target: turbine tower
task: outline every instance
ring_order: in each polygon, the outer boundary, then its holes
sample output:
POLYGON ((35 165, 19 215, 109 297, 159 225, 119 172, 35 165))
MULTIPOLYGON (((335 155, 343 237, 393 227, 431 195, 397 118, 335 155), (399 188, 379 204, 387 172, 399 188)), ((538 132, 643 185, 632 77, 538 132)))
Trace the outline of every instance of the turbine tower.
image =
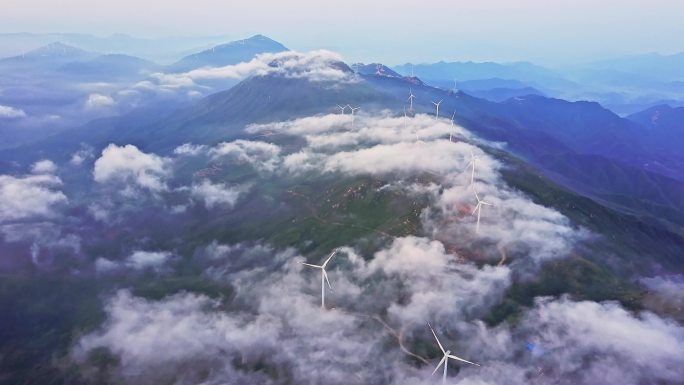
POLYGON ((432 328, 428 323, 431 331, 437 342, 440 349, 443 354, 443 358, 440 361, 435 369, 432 373, 433 376, 443 364, 443 379, 442 383, 446 385, 447 368, 449 359, 453 359, 473 365, 480 366, 479 364, 472 362, 466 360, 451 354, 451 352, 445 350, 436 335, 436 334, 432 328))
POLYGON ((435 115, 438 119, 439 115, 439 107, 443 100, 443 99, 438 102, 434 102, 433 100, 432 105, 433 103, 436 107, 436 115, 435 115))
POLYGON ((356 110, 360 109, 360 107, 352 107, 350 104, 349 107, 351 110, 351 116, 352 130, 354 127, 354 114, 356 110))
POLYGON ((410 87, 410 95, 408 99, 408 100, 410 103, 409 111, 413 111, 413 99, 415 99, 415 95, 412 94, 412 90, 410 87))
POLYGON ((331 291, 332 289, 328 279, 327 273, 325 269, 327 265, 333 256, 338 252, 336 248, 325 261, 322 265, 317 265, 301 262, 299 263, 311 267, 321 269, 321 307, 325 310, 325 283, 327 283, 331 291))
POLYGON ((471 176, 470 185, 468 186, 472 186, 474 182, 474 178, 475 164, 476 157, 472 151, 472 149, 471 148, 470 153, 471 155, 470 160, 466 167, 466 169, 469 167, 471 167, 471 176))
MULTIPOLYGON (((451 118, 451 125, 453 128, 454 124, 454 119, 456 112, 457 111, 454 111, 451 118)), ((449 137, 449 141, 452 142, 452 132, 450 132, 449 137)))
POLYGON ((483 205, 494 206, 493 204, 484 201, 480 199, 480 198, 476 191, 474 191, 476 199, 477 199, 477 204, 471 214, 472 215, 474 215, 477 210, 477 218, 476 233, 479 233, 479 229, 480 219, 481 209, 483 205))

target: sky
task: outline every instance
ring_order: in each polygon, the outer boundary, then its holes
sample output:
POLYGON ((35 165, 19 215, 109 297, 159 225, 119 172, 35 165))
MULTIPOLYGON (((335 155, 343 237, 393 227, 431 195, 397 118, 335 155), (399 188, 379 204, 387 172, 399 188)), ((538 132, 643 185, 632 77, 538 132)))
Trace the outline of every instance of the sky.
POLYGON ((3 5, 0 14, 0 32, 76 32, 103 35, 122 33, 143 37, 211 35, 224 35, 238 39, 258 33, 267 35, 295 50, 326 48, 339 52, 349 61, 380 61, 391 64, 445 60, 490 60, 503 61, 528 60, 547 65, 557 65, 647 52, 674 53, 684 51, 684 2, 676 0, 479 0, 439 0, 376 2, 364 0, 346 0, 341 2, 296 0, 282 1, 253 0, 241 2, 218 0, 179 1, 175 0, 61 0, 2 0, 3 5))

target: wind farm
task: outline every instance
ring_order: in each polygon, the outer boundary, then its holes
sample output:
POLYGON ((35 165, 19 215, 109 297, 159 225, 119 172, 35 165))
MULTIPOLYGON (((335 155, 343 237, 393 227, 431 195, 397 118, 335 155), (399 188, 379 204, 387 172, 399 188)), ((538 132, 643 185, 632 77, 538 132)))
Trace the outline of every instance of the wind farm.
POLYGON ((417 5, 349 2, 344 4, 302 3, 126 3, 77 1, 66 8, 40 0, 26 0, 3 7, 0 43, 0 307, 0 385, 28 384, 233 385, 253 384, 406 385, 430 384, 529 385, 679 384, 684 376, 684 261, 682 104, 679 5, 659 3, 614 7, 601 3, 554 3, 555 13, 535 3, 459 4, 456 20, 445 1, 417 5), (553 24, 555 35, 539 34, 553 24))

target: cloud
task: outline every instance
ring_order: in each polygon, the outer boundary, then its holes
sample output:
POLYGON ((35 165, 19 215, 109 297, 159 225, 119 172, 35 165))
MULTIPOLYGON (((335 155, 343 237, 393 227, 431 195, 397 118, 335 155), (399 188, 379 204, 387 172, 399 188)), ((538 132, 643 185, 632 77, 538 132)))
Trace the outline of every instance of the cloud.
POLYGON ((619 383, 634 384, 678 381, 684 374, 684 327, 647 312, 634 316, 614 302, 599 303, 587 301, 575 302, 566 297, 558 300, 548 298, 538 299, 535 309, 526 315, 524 328, 544 350, 541 365, 558 372, 551 376, 564 378, 567 383, 619 383))
POLYGON ((53 174, 57 170, 57 166, 51 160, 46 159, 35 162, 32 166, 31 172, 34 174, 53 174))
POLYGON ((352 175, 368 174, 396 178, 395 187, 403 188, 406 194, 426 196, 431 201, 421 216, 426 233, 445 242, 457 238, 460 250, 482 249, 478 256, 488 262, 507 262, 523 259, 536 263, 545 259, 562 257, 570 253, 575 242, 589 236, 586 231, 573 227, 568 219, 556 211, 536 204, 522 194, 511 189, 500 177, 499 170, 503 165, 474 144, 479 140, 459 126, 452 125, 450 121, 422 114, 413 117, 359 116, 352 131, 349 117, 337 113, 282 122, 247 126, 246 132, 254 134, 265 132, 286 134, 305 138, 308 144, 300 150, 283 156, 280 170, 294 175, 336 173, 352 175), (475 190, 483 200, 496 205, 483 207, 479 233, 475 234, 476 216, 470 215, 476 203, 475 190), (433 180, 422 184, 400 182, 402 178, 427 174, 433 180), (470 170, 468 166, 471 156, 475 156, 474 185, 470 185, 470 170))
POLYGON ((95 269, 98 273, 106 273, 114 271, 118 271, 126 268, 134 270, 141 270, 152 269, 156 271, 162 271, 167 263, 173 257, 172 253, 164 251, 143 251, 139 250, 133 252, 122 261, 116 261, 101 257, 97 258, 94 265, 95 269))
POLYGON ((205 67, 178 74, 156 73, 152 74, 149 79, 138 83, 133 88, 135 89, 149 91, 174 92, 182 89, 193 88, 206 88, 197 84, 204 81, 224 80, 229 79, 238 80, 253 76, 276 75, 288 78, 295 78, 306 79, 313 82, 350 82, 355 80, 351 71, 345 71, 342 57, 334 52, 323 50, 317 50, 303 53, 292 51, 277 53, 267 53, 259 54, 249 61, 220 67, 205 67))
POLYGON ((81 165, 84 161, 93 157, 93 150, 90 146, 85 146, 85 147, 77 151, 72 154, 69 163, 72 165, 77 166, 81 165))
POLYGON ((482 278, 476 266, 459 267, 453 255, 448 255, 439 243, 420 238, 410 237, 397 240, 389 249, 378 252, 373 259, 379 262, 367 264, 352 249, 344 248, 344 253, 352 253, 348 261, 340 254, 330 265, 329 274, 334 290, 328 303, 340 310, 322 310, 319 305, 320 281, 316 272, 305 269, 296 262, 304 261, 291 250, 277 251, 262 245, 222 245, 214 242, 194 257, 206 256, 213 267, 207 271, 207 279, 219 282, 231 282, 236 292, 233 304, 241 304, 241 310, 226 312, 220 302, 201 295, 182 293, 156 301, 133 297, 128 291, 121 291, 109 300, 107 307, 108 319, 101 329, 82 338, 75 349, 75 356, 82 357, 94 347, 105 346, 121 357, 122 373, 135 383, 164 378, 182 378, 197 371, 211 371, 210 383, 270 383, 256 367, 266 365, 277 373, 288 373, 294 384, 310 381, 336 384, 395 383, 417 383, 429 373, 429 368, 415 368, 397 346, 395 337, 373 316, 388 308, 392 314, 387 322, 406 330, 408 343, 414 328, 423 329, 425 319, 453 318, 453 309, 459 309, 459 314, 468 314, 463 305, 473 310, 482 300, 470 294, 474 289, 485 295, 492 287, 495 292, 508 280, 506 267, 494 268, 484 273, 494 285, 482 278), (458 308, 443 303, 443 291, 451 293, 458 308), (432 267, 420 272, 411 267, 433 259, 432 267), (436 313, 416 315, 419 307, 436 313), (382 266, 392 264, 397 268, 385 272, 382 266), (404 266, 400 263, 414 259, 413 265, 404 266), (427 297, 434 298, 426 304, 420 302, 427 297), (404 289, 398 279, 404 280, 408 285, 404 289))
POLYGON ((174 149, 173 153, 177 155, 188 155, 195 156, 201 153, 206 150, 206 145, 196 145, 189 143, 184 143, 174 149))
POLYGON ((7 175, 0 175, 0 221, 23 220, 35 217, 52 217, 56 215, 56 207, 67 202, 67 197, 60 191, 55 189, 63 184, 58 177, 50 175, 34 175, 22 177, 15 177, 7 175))
POLYGON ((511 283, 510 267, 478 266, 446 250, 441 242, 413 236, 395 239, 391 244, 368 256, 350 247, 342 247, 327 269, 334 291, 328 291, 327 305, 336 309, 320 310, 320 280, 318 272, 297 264, 306 260, 291 250, 277 251, 265 245, 225 245, 213 242, 194 255, 212 266, 205 271, 205 279, 217 282, 230 282, 236 294, 229 307, 220 299, 192 293, 178 293, 156 301, 137 297, 122 289, 107 301, 107 321, 96 331, 81 337, 73 354, 82 361, 89 350, 104 346, 121 358, 120 371, 129 384, 159 381, 186 382, 200 373, 210 373, 204 383, 280 383, 284 378, 293 383, 367 384, 423 384, 434 379, 429 375, 438 359, 434 358, 425 366, 410 358, 402 347, 426 360, 426 351, 439 352, 425 322, 431 321, 444 345, 458 355, 484 364, 480 367, 460 366, 458 374, 450 366, 450 381, 465 384, 535 383, 584 384, 623 383, 629 384, 671 382, 681 378, 684 358, 684 327, 648 312, 634 315, 612 302, 573 301, 568 298, 541 298, 514 323, 505 322, 495 327, 487 327, 480 319, 494 306, 511 283), (265 376, 265 366, 274 377, 265 376))
POLYGON ((170 175, 169 164, 169 160, 154 154, 148 154, 140 151, 136 146, 132 145, 118 146, 114 144, 109 144, 102 152, 101 156, 95 162, 93 173, 95 181, 99 183, 106 183, 112 181, 122 182, 155 192, 165 191, 167 188, 164 180, 170 175))
MULTIPOLYGON (((55 223, 54 218, 42 216, 48 220, 45 220, 32 216, 30 221, 14 223, 0 224, 0 232, 3 236, 5 241, 9 243, 24 243, 29 245, 27 254, 35 266, 49 265, 57 257, 62 258, 66 255, 77 255, 81 252, 82 240, 80 236, 71 232, 63 227, 59 223, 55 223)), ((14 252, 12 256, 13 260, 22 254, 14 252)))
POLYGON ((115 104, 114 100, 111 96, 100 94, 95 93, 89 95, 85 103, 85 107, 88 109, 96 109, 110 107, 115 104))
POLYGON ((157 269, 163 266, 171 257, 171 253, 163 251, 158 251, 154 252, 148 251, 135 251, 125 260, 125 265, 131 268, 140 270, 147 268, 153 268, 157 269))
POLYGON ((264 171, 269 172, 274 170, 280 160, 280 148, 276 145, 264 142, 241 140, 237 140, 232 142, 224 142, 217 145, 209 151, 210 156, 216 159, 226 158, 241 163, 248 164, 260 171, 264 171))
MULTIPOLYGON (((520 310, 515 318, 489 327, 483 320, 509 306, 505 296, 515 281, 533 276, 545 260, 567 256, 588 235, 555 210, 534 203, 529 197, 507 185, 499 173, 504 164, 490 155, 488 145, 447 120, 420 114, 413 118, 359 115, 352 131, 349 116, 331 114, 246 127, 248 134, 271 132, 304 138, 306 145, 295 150, 265 142, 239 140, 197 150, 194 145, 181 146, 176 155, 199 155, 204 150, 212 161, 225 160, 248 165, 275 178, 308 179, 323 175, 374 175, 390 180, 382 188, 424 199, 419 235, 396 237, 376 243, 360 240, 340 247, 327 269, 333 290, 326 291, 327 311, 320 308, 320 272, 299 264, 306 261, 317 264, 325 258, 313 242, 305 244, 314 255, 301 255, 294 249, 279 250, 261 243, 225 244, 213 241, 194 250, 191 260, 203 268, 202 279, 222 286, 229 282, 231 294, 211 297, 186 291, 157 300, 143 299, 123 289, 107 300, 107 320, 99 329, 83 336, 74 348, 74 356, 83 362, 89 350, 104 346, 120 358, 119 371, 126 383, 228 383, 429 384, 438 349, 426 324, 431 321, 445 346, 461 357, 484 364, 480 367, 450 366, 450 382, 463 384, 540 383, 583 384, 616 383, 630 384, 672 382, 681 377, 684 337, 681 326, 651 313, 632 314, 614 303, 577 302, 568 297, 539 299, 520 310), (475 190, 481 198, 496 205, 483 209, 480 232, 475 233, 475 190), (470 184, 468 161, 476 155, 474 184, 470 184), (653 340, 638 347, 638 334, 653 340)), ((203 180, 184 190, 207 204, 234 204, 239 195, 225 184, 203 180)), ((649 282, 654 288, 669 285, 649 282)))
POLYGON ((3 118, 7 119, 22 118, 27 116, 25 112, 23 110, 9 106, 0 105, 0 119, 4 119, 3 118))
POLYGON ((204 202, 205 206, 208 208, 212 208, 221 206, 232 207, 234 206, 240 196, 248 190, 250 186, 243 186, 229 187, 222 183, 211 183, 211 181, 205 179, 201 183, 192 185, 190 189, 191 196, 204 202))

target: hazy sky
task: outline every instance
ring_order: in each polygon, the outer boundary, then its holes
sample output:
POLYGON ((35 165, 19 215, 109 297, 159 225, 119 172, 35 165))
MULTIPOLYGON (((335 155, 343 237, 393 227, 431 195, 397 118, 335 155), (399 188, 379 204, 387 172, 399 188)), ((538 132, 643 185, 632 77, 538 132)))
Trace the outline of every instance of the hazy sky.
POLYGON ((515 60, 524 59, 546 64, 558 64, 630 53, 656 52, 669 53, 684 51, 684 1, 676 0, 418 0, 411 1, 401 0, 390 2, 361 0, 329 1, 310 1, 298 0, 276 1, 252 0, 241 2, 221 0, 0 0, 0 32, 81 32, 101 35, 123 33, 146 37, 169 35, 228 35, 237 38, 261 33, 280 41, 292 49, 303 50, 326 48, 341 52, 348 61, 381 61, 392 64, 441 60, 515 60))

